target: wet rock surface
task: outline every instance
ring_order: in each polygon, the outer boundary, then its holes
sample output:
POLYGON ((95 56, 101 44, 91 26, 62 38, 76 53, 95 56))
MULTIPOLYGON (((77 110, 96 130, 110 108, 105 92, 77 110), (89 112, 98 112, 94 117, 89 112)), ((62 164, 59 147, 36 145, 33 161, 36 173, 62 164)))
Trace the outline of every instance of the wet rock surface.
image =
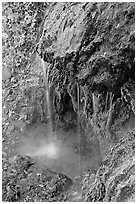
MULTIPOLYGON (((2 43, 3 49, 2 92, 2 106, 3 116, 2 120, 3 136, 2 140, 3 144, 3 186, 2 197, 3 201, 21 201, 25 202, 32 201, 75 201, 98 202, 126 202, 135 200, 135 163, 134 159, 135 153, 134 124, 131 129, 127 124, 130 123, 130 119, 135 117, 135 3, 129 2, 65 2, 61 3, 31 2, 5 2, 2 9, 3 21, 3 32, 2 43), (68 176, 51 171, 46 167, 39 169, 37 161, 33 158, 19 154, 16 150, 20 135, 28 126, 49 121, 47 106, 48 101, 46 97, 47 93, 43 70, 43 66, 48 72, 48 85, 51 110, 51 116, 54 132, 57 126, 63 127, 67 131, 74 128, 79 128, 79 132, 84 132, 86 139, 98 145, 103 158, 102 164, 93 171, 84 172, 80 177, 73 180, 68 176), (20 132, 14 137, 14 132, 20 132)), ((81 145, 76 145, 76 152, 84 153, 91 148, 84 149, 81 145)))
MULTIPOLYGON (((58 98, 60 95, 60 104, 65 96, 60 94, 63 92, 68 92, 72 100, 72 104, 75 111, 77 106, 76 95, 76 82, 80 85, 81 93, 83 89, 84 98, 87 98, 84 108, 87 114, 91 114, 95 111, 91 105, 92 104, 91 93, 97 92, 97 95, 101 94, 102 98, 106 98, 107 93, 112 92, 115 96, 115 103, 118 99, 123 97, 131 103, 132 103, 131 107, 134 111, 134 94, 132 95, 131 90, 134 92, 134 4, 130 3, 64 3, 60 4, 56 4, 50 9, 50 13, 44 24, 43 33, 38 48, 38 52, 45 62, 51 65, 50 85, 57 88, 54 91, 58 98), (46 44, 47 42, 50 42, 47 47, 46 44), (66 26, 62 28, 63 24, 66 26)), ((105 104, 102 103, 102 109, 105 104)))

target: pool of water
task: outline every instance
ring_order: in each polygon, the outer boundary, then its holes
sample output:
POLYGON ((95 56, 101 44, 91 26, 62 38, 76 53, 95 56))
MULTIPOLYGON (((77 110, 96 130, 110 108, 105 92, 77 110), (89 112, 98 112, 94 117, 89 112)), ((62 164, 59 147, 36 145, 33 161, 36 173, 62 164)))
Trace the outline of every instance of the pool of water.
POLYGON ((98 143, 88 143, 82 134, 80 139, 76 130, 72 129, 69 131, 64 130, 63 128, 53 133, 50 130, 48 124, 35 124, 24 131, 20 136, 20 140, 17 149, 17 151, 19 154, 31 156, 37 160, 40 166, 45 166, 49 168, 53 171, 60 172, 72 178, 79 176, 83 171, 90 169, 97 169, 102 160, 102 157, 100 152, 98 143))

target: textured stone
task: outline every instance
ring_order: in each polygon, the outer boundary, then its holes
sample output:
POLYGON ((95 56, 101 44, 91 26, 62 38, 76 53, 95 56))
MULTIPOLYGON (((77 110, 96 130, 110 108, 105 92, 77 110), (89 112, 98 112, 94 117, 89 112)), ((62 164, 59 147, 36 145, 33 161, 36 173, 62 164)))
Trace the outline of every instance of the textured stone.
POLYGON ((125 108, 127 110, 125 116, 122 120, 129 116, 131 111, 134 111, 134 84, 135 71, 134 62, 135 53, 134 38, 135 29, 134 20, 134 3, 102 3, 58 3, 51 6, 48 11, 49 13, 45 20, 43 31, 37 50, 39 54, 45 61, 51 65, 51 69, 49 77, 54 94, 53 101, 56 100, 60 104, 60 109, 56 103, 53 104, 56 111, 60 116, 70 110, 65 110, 65 102, 67 98, 70 105, 70 109, 76 112, 78 107, 77 84, 80 89, 80 99, 83 95, 85 103, 84 104, 80 102, 81 112, 86 114, 88 118, 96 112, 93 105, 93 93, 96 93, 95 103, 97 99, 103 100, 98 102, 101 105, 96 108, 104 115, 104 111, 106 106, 108 111, 113 112, 109 116, 107 124, 114 123, 114 121, 118 116, 119 112, 125 108), (114 110, 110 110, 109 102, 111 95, 113 99, 112 105, 117 106, 117 115, 114 110), (106 100, 108 93, 110 96, 106 102, 106 100))
POLYGON ((124 139, 123 139, 112 148, 108 153, 98 171, 97 170, 96 178, 95 182, 90 185, 90 190, 88 184, 87 187, 89 191, 85 197, 85 201, 90 201, 95 202, 99 201, 108 202, 123 202, 134 201, 135 185, 135 160, 134 155, 135 157, 134 131, 127 134, 124 139))

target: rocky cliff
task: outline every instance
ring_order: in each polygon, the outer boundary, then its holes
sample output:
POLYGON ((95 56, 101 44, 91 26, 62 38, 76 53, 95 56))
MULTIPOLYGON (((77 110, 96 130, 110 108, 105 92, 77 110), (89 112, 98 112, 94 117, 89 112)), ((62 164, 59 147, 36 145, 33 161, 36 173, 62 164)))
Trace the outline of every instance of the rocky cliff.
POLYGON ((49 83, 51 91, 51 98, 55 112, 63 120, 64 115, 69 116, 70 121, 76 118, 74 112, 78 113, 78 101, 80 104, 80 116, 81 126, 86 123, 92 126, 93 131, 105 136, 114 142, 118 140, 117 135, 115 134, 126 119, 130 117, 131 112, 134 112, 134 100, 135 76, 134 57, 135 52, 134 37, 134 3, 61 3, 57 4, 55 3, 48 10, 49 13, 46 18, 43 27, 43 32, 37 47, 37 52, 46 63, 45 66, 50 67, 49 79, 49 83), (78 94, 78 88, 80 93, 78 94), (66 107, 66 102, 68 103, 66 107))
POLYGON ((84 201, 134 201, 134 131, 130 132, 130 128, 124 129, 131 116, 134 117, 135 111, 135 4, 126 2, 119 3, 95 2, 84 2, 44 3, 40 2, 34 3, 19 3, 3 3, 3 134, 9 134, 11 130, 22 127, 22 124, 31 124, 39 121, 42 122, 47 122, 47 112, 46 89, 43 71, 43 63, 45 69, 48 70, 48 82, 50 97, 53 124, 55 125, 58 118, 58 124, 63 124, 68 127, 75 126, 79 121, 81 131, 86 132, 86 137, 92 140, 96 137, 99 142, 101 151, 103 156, 103 162, 95 176, 95 181, 87 184, 82 181, 85 188, 81 194, 84 201), (128 129, 129 133, 125 134, 128 129))

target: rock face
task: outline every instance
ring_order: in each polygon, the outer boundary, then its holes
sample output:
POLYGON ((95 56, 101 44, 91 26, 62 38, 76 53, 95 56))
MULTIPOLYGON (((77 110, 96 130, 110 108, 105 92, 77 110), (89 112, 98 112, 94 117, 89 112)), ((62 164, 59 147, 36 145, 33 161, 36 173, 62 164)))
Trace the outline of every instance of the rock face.
MULTIPOLYGON (((83 197, 83 201, 121 201, 134 201, 135 185, 134 172, 135 174, 134 159, 134 132, 118 134, 123 126, 135 112, 135 3, 123 2, 114 2, 110 3, 106 2, 95 3, 85 2, 43 3, 39 2, 35 3, 20 3, 13 2, 3 4, 3 26, 4 28, 3 43, 3 126, 4 134, 10 133, 10 123, 14 124, 13 119, 23 122, 33 123, 39 121, 44 123, 47 119, 47 112, 46 89, 43 73, 43 66, 48 72, 48 81, 52 120, 55 124, 57 118, 61 122, 71 127, 79 122, 81 130, 84 130, 88 139, 94 140, 95 136, 100 143, 100 148, 104 159, 102 164, 95 175, 91 175, 91 182, 85 184, 83 179, 83 191, 80 192, 83 197)), ((16 200, 17 195, 18 189, 14 194, 13 200, 16 200)), ((10 187, 6 190, 4 186, 5 192, 10 192, 10 187)))
POLYGON ((134 11, 135 13, 134 3, 54 3, 48 10, 48 14, 44 23, 43 32, 37 47, 37 52, 46 63, 45 67, 49 67, 49 84, 51 92, 51 100, 53 103, 54 114, 57 114, 61 120, 71 117, 70 121, 76 122, 75 112, 79 112, 81 125, 82 127, 84 123, 91 125, 94 132, 102 136, 98 138, 103 146, 101 137, 106 137, 111 141, 115 142, 120 138, 117 138, 116 133, 125 120, 129 118, 131 112, 134 112, 135 71, 134 60, 135 55, 134 32, 134 11), (114 137, 110 139, 111 134, 114 137))
MULTIPOLYGON (((134 3, 60 3, 52 6, 49 10, 49 14, 45 21, 42 36, 39 42, 38 51, 44 61, 51 64, 50 76, 51 80, 51 85, 53 86, 57 85, 58 89, 54 91, 66 90, 72 99, 74 110, 76 105, 76 82, 81 85, 80 88, 84 93, 86 97, 97 91, 98 95, 103 93, 103 96, 111 92, 114 94, 114 100, 124 97, 132 103, 131 107, 134 110, 133 96, 127 93, 127 99, 126 96, 126 87, 128 93, 128 86, 134 86, 134 10, 134 3)), ((85 109, 93 114, 93 107, 87 102, 85 109)), ((89 96, 88 99, 91 103, 89 96)))
POLYGON ((122 118, 118 123, 120 127, 124 120, 128 118, 131 112, 134 112, 135 67, 134 65, 135 49, 134 23, 135 19, 135 7, 134 3, 85 3, 71 3, 7 3, 3 4, 3 71, 3 82, 9 77, 10 83, 4 84, 5 92, 4 91, 5 106, 12 112, 16 112, 16 119, 19 120, 19 111, 23 118, 29 122, 35 121, 37 115, 38 121, 45 121, 46 115, 45 105, 46 98, 43 89, 45 89, 45 82, 42 80, 43 70, 40 60, 44 60, 44 65, 49 71, 49 77, 48 77, 51 102, 53 112, 52 116, 55 121, 55 115, 64 122, 69 123, 76 123, 77 117, 77 112, 79 112, 81 126, 85 129, 85 124, 90 124, 94 125, 94 131, 98 133, 101 129, 102 135, 107 134, 114 133, 117 125, 115 119, 122 118), (16 99, 16 104, 21 104, 20 101, 24 101, 25 105, 12 105, 11 108, 7 101, 12 102, 9 97, 16 99), (37 92, 37 97, 33 97, 35 92, 37 92), (15 60, 9 60, 9 56, 15 60), (5 89, 10 89, 6 96, 7 90, 5 89), (14 93, 15 88, 18 90, 14 93))
POLYGON ((43 33, 38 46, 37 50, 39 54, 50 67, 49 83, 51 88, 53 87, 54 97, 52 97, 54 109, 59 116, 80 111, 80 121, 82 127, 83 121, 90 123, 92 131, 97 133, 102 151, 106 156, 106 150, 112 147, 97 173, 95 181, 90 190, 88 185, 88 192, 84 201, 130 201, 134 200, 135 183, 134 178, 134 133, 130 134, 123 139, 119 138, 118 132, 124 121, 130 117, 132 111, 134 114, 135 63, 134 59, 135 55, 134 32, 135 13, 134 3, 59 3, 52 6, 49 10, 49 14, 45 21, 44 26, 43 33), (66 101, 70 104, 67 110, 65 106, 66 101), (60 106, 58 106, 58 101, 60 106))
POLYGON ((85 201, 96 202, 122 202, 135 201, 134 195, 135 189, 135 147, 134 140, 135 135, 134 131, 132 132, 127 134, 124 139, 123 139, 117 144, 108 152, 108 156, 107 156, 97 172, 95 182, 90 186, 91 188, 87 190, 89 191, 85 197, 85 201))

